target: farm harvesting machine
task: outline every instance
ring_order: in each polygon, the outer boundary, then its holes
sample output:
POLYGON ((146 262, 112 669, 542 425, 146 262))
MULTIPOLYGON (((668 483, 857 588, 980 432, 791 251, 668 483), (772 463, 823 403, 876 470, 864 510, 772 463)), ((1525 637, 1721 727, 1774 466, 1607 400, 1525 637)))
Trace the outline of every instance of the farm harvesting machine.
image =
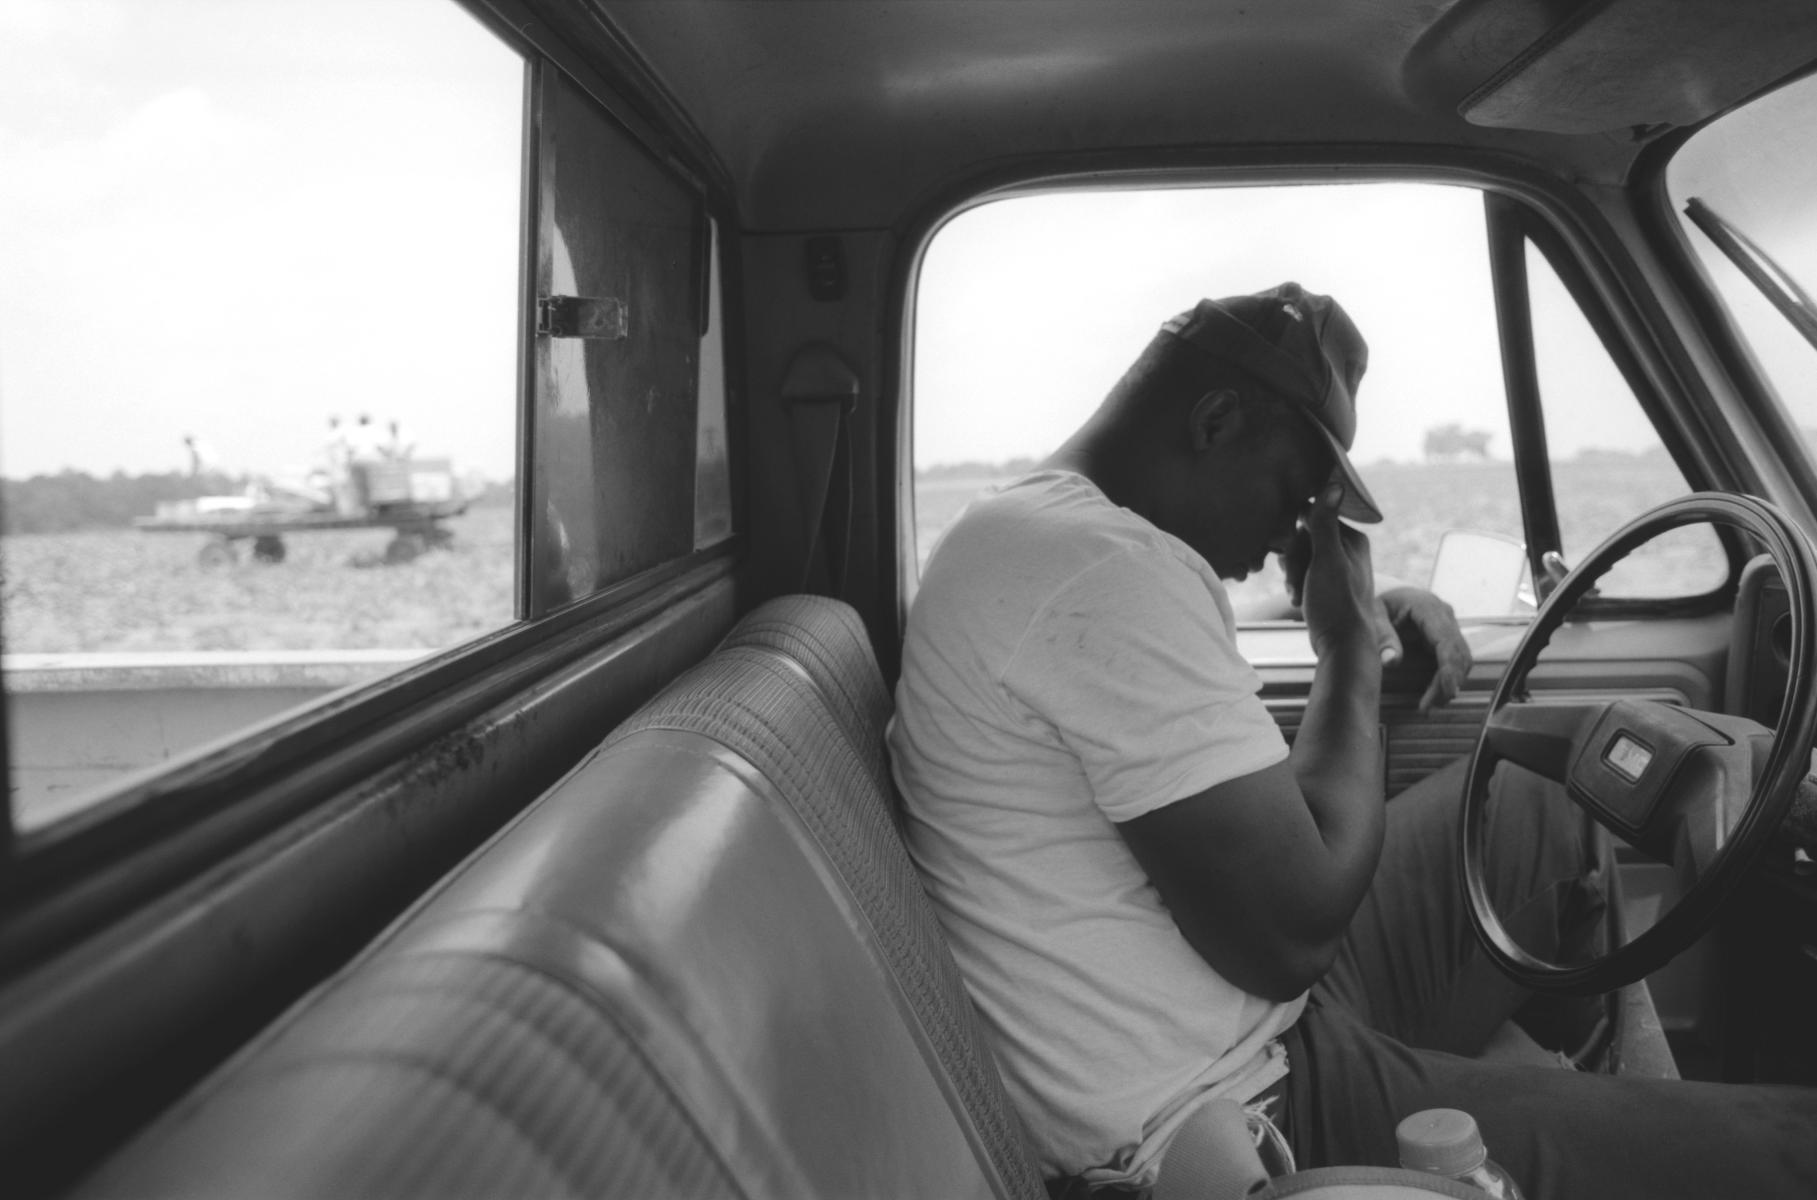
POLYGON ((240 560, 239 543, 249 542, 253 561, 276 564, 286 558, 285 536, 306 532, 390 527, 395 533, 383 552, 386 563, 406 563, 432 548, 446 547, 454 535, 441 522, 465 512, 468 502, 461 497, 449 459, 386 457, 346 463, 334 473, 316 471, 305 481, 289 485, 261 479, 240 493, 158 503, 155 515, 135 518, 135 527, 148 532, 209 534, 197 557, 204 567, 226 566, 240 560))

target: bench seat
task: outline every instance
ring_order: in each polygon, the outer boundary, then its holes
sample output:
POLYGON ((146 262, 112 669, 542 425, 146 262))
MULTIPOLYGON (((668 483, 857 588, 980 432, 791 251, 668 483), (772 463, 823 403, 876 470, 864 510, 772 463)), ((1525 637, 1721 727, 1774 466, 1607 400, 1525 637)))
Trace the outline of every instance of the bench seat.
POLYGON ((880 740, 889 702, 856 615, 837 603, 795 596, 757 610, 704 662, 675 681, 379 939, 85 1183, 85 1196, 517 1196, 1038 1197, 1045 1195, 935 920, 895 831, 880 740))
MULTIPOLYGON (((706 660, 677 678, 378 939, 82 1184, 79 1195, 149 1197, 929 1197, 1038 1199, 1046 1194, 935 917, 904 849, 883 743, 890 702, 858 616, 838 601, 799 595, 769 602, 745 617, 706 660)), ((1176 1191, 1214 1200, 1203 1185, 1260 1160, 1212 1163, 1212 1175, 1163 1178, 1176 1191)))

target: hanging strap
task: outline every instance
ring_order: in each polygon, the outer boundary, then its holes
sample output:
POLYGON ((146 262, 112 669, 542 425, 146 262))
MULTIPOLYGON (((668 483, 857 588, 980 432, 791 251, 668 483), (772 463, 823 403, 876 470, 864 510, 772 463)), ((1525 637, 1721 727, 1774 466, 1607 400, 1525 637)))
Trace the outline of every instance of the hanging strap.
POLYGON ((844 591, 849 553, 854 477, 850 425, 862 387, 857 374, 832 346, 818 342, 803 346, 793 357, 783 379, 781 398, 789 416, 799 498, 804 526, 804 548, 798 590, 840 596, 844 591), (828 526, 834 525, 838 543, 834 545, 828 526))

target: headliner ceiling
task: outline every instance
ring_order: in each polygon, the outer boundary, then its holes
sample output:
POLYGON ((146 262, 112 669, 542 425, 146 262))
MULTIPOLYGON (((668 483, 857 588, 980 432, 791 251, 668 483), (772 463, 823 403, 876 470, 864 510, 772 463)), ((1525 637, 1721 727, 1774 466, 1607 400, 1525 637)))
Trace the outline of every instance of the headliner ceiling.
MULTIPOLYGON (((1471 124, 1458 105, 1574 10, 1607 8, 1608 0, 1293 0, 653 0, 588 0, 588 10, 549 0, 536 7, 582 51, 616 41, 629 48, 689 114, 730 173, 747 226, 758 230, 898 225, 916 208, 982 171, 1019 161, 1051 166, 1100 154, 1310 143, 1392 146, 1458 146, 1514 153, 1566 174, 1619 180, 1640 146, 1630 130, 1553 133, 1471 124)), ((1731 0, 1725 14, 1763 5, 1784 12, 1787 0, 1731 0)))

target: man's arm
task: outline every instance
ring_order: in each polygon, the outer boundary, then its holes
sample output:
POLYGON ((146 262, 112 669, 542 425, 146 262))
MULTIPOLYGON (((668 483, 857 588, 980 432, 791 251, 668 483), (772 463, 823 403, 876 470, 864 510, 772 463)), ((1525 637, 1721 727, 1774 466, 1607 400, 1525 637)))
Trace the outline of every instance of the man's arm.
POLYGON ((1374 603, 1366 539, 1336 521, 1337 500, 1327 495, 1310 514, 1314 555, 1305 582, 1304 610, 1319 661, 1303 719, 1289 761, 1216 785, 1117 826, 1190 944, 1223 978, 1255 995, 1283 1002, 1300 994, 1327 970, 1372 878, 1382 843, 1384 816, 1378 721, 1382 660, 1371 615, 1374 603))

